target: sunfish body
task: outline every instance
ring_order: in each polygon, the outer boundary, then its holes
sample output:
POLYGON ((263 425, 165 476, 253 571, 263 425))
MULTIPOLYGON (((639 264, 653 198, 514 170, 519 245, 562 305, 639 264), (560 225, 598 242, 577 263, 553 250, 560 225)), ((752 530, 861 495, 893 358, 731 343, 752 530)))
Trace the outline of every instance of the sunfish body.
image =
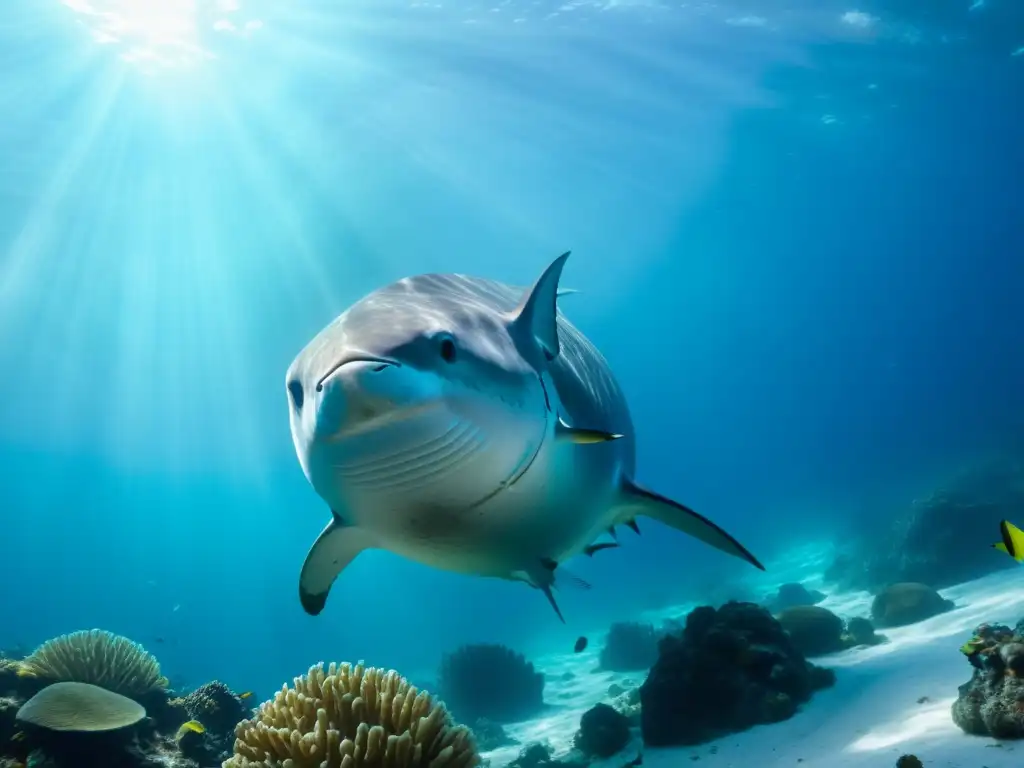
POLYGON ((332 518, 310 549, 300 574, 300 600, 307 613, 320 614, 336 576, 365 548, 382 548, 427 565, 451 571, 523 581, 543 591, 561 618, 552 594, 561 562, 617 544, 596 539, 623 523, 638 531, 635 517, 650 516, 762 569, 760 563, 729 534, 691 509, 645 489, 634 482, 635 438, 627 403, 604 357, 556 308, 559 280, 568 252, 554 261, 529 290, 464 275, 422 275, 401 280, 365 296, 318 334, 294 360, 286 376, 291 431, 299 461, 314 490, 331 506, 332 518))

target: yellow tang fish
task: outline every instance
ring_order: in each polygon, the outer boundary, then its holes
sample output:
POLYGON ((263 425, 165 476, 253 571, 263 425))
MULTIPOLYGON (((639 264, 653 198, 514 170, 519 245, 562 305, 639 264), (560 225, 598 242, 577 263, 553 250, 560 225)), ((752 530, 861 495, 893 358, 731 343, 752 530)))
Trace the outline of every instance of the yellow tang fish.
POLYGON ((186 733, 193 732, 199 734, 205 733, 205 728, 198 720, 191 720, 181 725, 175 737, 180 740, 186 733))
POLYGON ((1009 555, 1019 563, 1024 562, 1024 531, 1008 521, 1003 519, 1000 524, 1000 529, 1002 540, 992 545, 996 549, 1009 555))

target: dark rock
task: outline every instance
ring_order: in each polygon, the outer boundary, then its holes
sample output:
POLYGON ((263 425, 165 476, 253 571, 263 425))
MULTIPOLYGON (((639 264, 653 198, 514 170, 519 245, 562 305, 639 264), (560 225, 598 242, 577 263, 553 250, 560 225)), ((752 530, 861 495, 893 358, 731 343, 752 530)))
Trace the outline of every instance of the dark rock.
POLYGON ((960 648, 974 669, 971 679, 959 687, 959 696, 952 706, 952 718, 961 729, 970 734, 991 736, 998 739, 1024 739, 1024 639, 1002 625, 985 625, 976 628, 974 636, 960 648))
POLYGON ((916 755, 906 754, 897 759, 896 768, 923 768, 923 763, 916 755))
POLYGON ((876 634, 873 624, 869 619, 861 617, 855 617, 848 620, 846 626, 846 632, 844 638, 847 645, 851 647, 861 645, 876 645, 886 642, 887 638, 883 635, 876 634))
POLYGON ((584 761, 566 760, 554 760, 551 755, 551 748, 545 745, 536 743, 527 746, 520 753, 517 758, 509 764, 507 768, 584 768, 588 764, 584 761))
POLYGON ((658 656, 658 643, 659 635, 651 624, 628 622, 619 622, 611 625, 600 655, 599 667, 603 670, 619 671, 648 670, 658 656))
POLYGON ((790 608, 815 605, 828 597, 823 593, 816 590, 809 590, 801 583, 788 583, 780 586, 776 595, 767 604, 770 610, 777 613, 790 608))
POLYGON ((689 614, 684 632, 661 639, 658 658, 641 688, 641 729, 645 743, 651 746, 694 745, 760 724, 789 719, 816 689, 833 684, 834 675, 807 662, 778 621, 764 608, 751 603, 729 603, 716 610, 704 605, 689 614))
POLYGON ((583 714, 579 728, 574 738, 574 746, 584 755, 590 757, 607 758, 621 751, 630 740, 630 726, 628 718, 607 704, 599 703, 583 714))
POLYGON ((505 746, 519 743, 508 735, 500 724, 481 718, 471 727, 480 751, 487 752, 505 746))
POLYGON ((934 589, 922 583, 899 583, 888 586, 877 594, 872 603, 871 611, 874 622, 880 627, 897 627, 919 622, 954 608, 954 603, 941 597, 934 589))
POLYGON ((500 644, 476 644, 464 646, 443 658, 439 678, 439 693, 458 720, 465 722, 472 722, 482 718, 500 723, 513 722, 529 718, 543 709, 544 677, 521 655, 500 644))
POLYGON ((817 606, 806 605, 787 609, 777 617, 784 630, 788 633, 795 647, 805 656, 818 656, 843 650, 848 646, 843 637, 844 623, 839 617, 827 609, 817 606))

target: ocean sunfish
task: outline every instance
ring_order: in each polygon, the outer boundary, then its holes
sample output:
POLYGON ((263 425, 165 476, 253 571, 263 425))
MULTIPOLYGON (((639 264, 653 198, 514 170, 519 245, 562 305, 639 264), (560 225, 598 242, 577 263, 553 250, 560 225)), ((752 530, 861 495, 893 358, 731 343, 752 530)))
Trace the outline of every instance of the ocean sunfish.
POLYGON ((320 614, 337 575, 363 550, 377 547, 443 570, 522 581, 544 592, 561 619, 551 588, 572 577, 558 567, 571 557, 618 545, 597 540, 623 523, 640 532, 634 518, 647 515, 763 570, 757 559, 730 535, 700 514, 635 483, 635 434, 626 401, 603 355, 557 310, 558 285, 568 252, 551 263, 531 288, 523 290, 496 281, 455 274, 429 274, 406 278, 368 294, 322 330, 296 357, 285 376, 291 431, 299 462, 312 487, 329 505, 333 517, 310 548, 300 574, 299 597, 307 613, 320 614))

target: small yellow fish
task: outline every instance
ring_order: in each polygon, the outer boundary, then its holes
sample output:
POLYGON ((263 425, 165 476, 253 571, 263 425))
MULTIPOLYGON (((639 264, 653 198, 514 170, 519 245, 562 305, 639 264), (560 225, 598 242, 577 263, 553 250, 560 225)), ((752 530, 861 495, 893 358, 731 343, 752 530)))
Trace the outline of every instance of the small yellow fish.
POLYGON ((18 664, 17 669, 16 676, 23 678, 30 678, 37 677, 36 673, 30 668, 22 664, 18 664))
POLYGON ((253 696, 253 692, 251 691, 246 691, 240 694, 239 693, 238 698, 244 700, 249 698, 253 696))
POLYGON ((1002 540, 992 545, 996 549, 1009 555, 1019 563, 1024 562, 1024 531, 1008 521, 1003 519, 1000 524, 1000 531, 1002 540))
POLYGON ((966 655, 971 655, 979 650, 984 644, 984 640, 975 636, 963 644, 960 648, 960 652, 966 655))
POLYGON ((181 725, 175 737, 180 740, 185 734, 191 732, 199 734, 205 733, 205 728, 198 720, 191 720, 181 725))

